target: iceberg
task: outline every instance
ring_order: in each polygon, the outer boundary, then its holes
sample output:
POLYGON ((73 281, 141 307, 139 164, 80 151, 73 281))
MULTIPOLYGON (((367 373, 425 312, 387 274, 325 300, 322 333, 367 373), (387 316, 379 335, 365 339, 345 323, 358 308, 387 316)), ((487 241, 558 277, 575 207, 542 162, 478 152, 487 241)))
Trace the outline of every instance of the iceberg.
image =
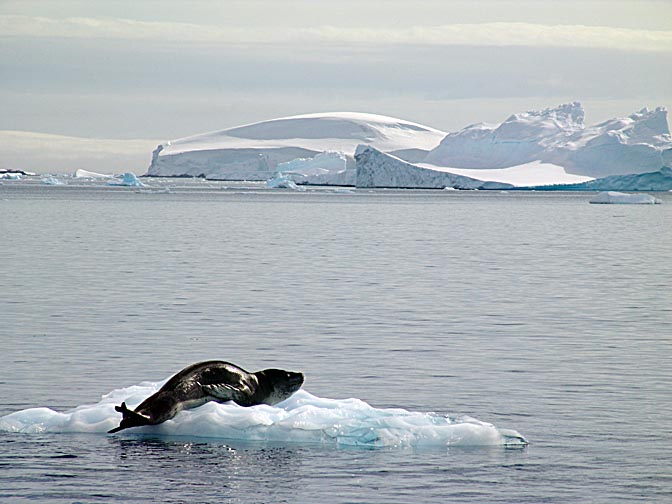
POLYGON ((595 179, 581 183, 567 184, 560 184, 532 187, 532 189, 539 190, 582 191, 607 191, 611 190, 622 191, 668 191, 672 190, 672 168, 668 167, 664 167, 660 171, 649 173, 622 175, 616 175, 595 179))
POLYGON ((153 153, 147 176, 195 176, 221 180, 253 180, 264 181, 270 179, 278 169, 278 165, 300 159, 314 158, 324 152, 339 152, 352 160, 358 144, 367 144, 387 152, 408 152, 417 157, 419 151, 424 155, 437 145, 444 136, 445 132, 415 123, 381 115, 350 112, 335 112, 294 116, 255 123, 171 141, 159 145, 153 153))
MULTIPOLYGON (((436 448, 480 446, 523 447, 529 443, 518 431, 497 428, 493 425, 467 416, 456 418, 402 409, 378 409, 358 399, 337 399, 321 398, 301 390, 288 399, 274 406, 262 405, 247 408, 231 403, 220 404, 211 402, 194 409, 182 411, 171 420, 155 426, 141 427, 122 432, 121 436, 183 436, 264 442, 301 443, 340 447, 356 446, 370 448, 392 447, 397 448, 436 448)), ((154 383, 145 382, 125 389, 119 389, 106 394, 97 404, 80 406, 68 412, 58 412, 45 407, 31 408, 0 417, 0 433, 97 433, 102 435, 119 423, 119 415, 113 407, 124 400, 132 409, 145 398, 158 390, 164 382, 154 383)))
POLYGON ((606 191, 600 193, 588 202, 594 204, 660 204, 662 201, 648 194, 630 194, 612 191, 606 191))
POLYGON ((35 176, 36 173, 18 169, 0 168, 0 178, 9 179, 19 179, 23 176, 35 176), (18 174, 18 178, 14 177, 18 174))
POLYGON ((287 176, 283 174, 278 172, 274 178, 270 179, 265 183, 268 188, 277 188, 290 189, 298 191, 305 191, 305 188, 297 185, 292 179, 287 176))
POLYGON ((584 112, 580 103, 574 102, 541 111, 530 111, 513 115, 500 124, 479 123, 471 125, 459 131, 448 134, 437 147, 428 153, 423 162, 436 165, 457 168, 493 169, 507 168, 539 160, 554 162, 544 158, 544 152, 563 139, 583 129, 584 112))
POLYGON ((48 175, 41 178, 41 183, 45 185, 64 185, 64 182, 51 175, 48 175))
POLYGON ((103 174, 98 173, 89 171, 82 169, 78 169, 75 171, 74 178, 103 179, 113 178, 113 175, 103 174))
POLYGON ((125 172, 122 176, 121 180, 116 179, 108 181, 107 185, 114 186, 124 186, 141 187, 145 187, 145 184, 140 181, 134 173, 130 172, 125 172))
POLYGON ((295 181, 299 183, 315 185, 328 185, 351 186, 355 186, 356 172, 353 160, 341 152, 329 152, 327 151, 310 158, 300 158, 287 162, 277 164, 277 170, 285 175, 290 177, 295 181))
POLYGON ((652 111, 645 108, 625 118, 616 118, 584 129, 571 136, 567 140, 556 147, 554 154, 555 158, 572 173, 577 173, 597 177, 655 172, 667 165, 672 165, 672 140, 667 122, 667 112, 665 108, 659 107, 652 111))
POLYGON ((409 163, 389 154, 384 153, 370 146, 360 145, 357 149, 355 156, 356 162, 356 187, 361 188, 403 188, 426 189, 443 189, 447 188, 462 189, 505 189, 512 188, 512 184, 480 180, 436 168, 428 168, 409 163))
POLYGON ((591 126, 585 126, 583 107, 579 102, 574 102, 539 111, 531 111, 513 115, 500 124, 476 124, 447 135, 436 148, 429 152, 423 162, 439 166, 478 169, 500 169, 537 161, 561 166, 570 174, 599 178, 615 175, 624 175, 654 172, 672 164, 672 140, 667 121, 667 110, 661 106, 652 111, 645 108, 624 118, 616 118, 591 126))
POLYGON ((3 173, 0 173, 0 179, 9 180, 21 180, 22 178, 22 174, 17 172, 7 172, 3 173))

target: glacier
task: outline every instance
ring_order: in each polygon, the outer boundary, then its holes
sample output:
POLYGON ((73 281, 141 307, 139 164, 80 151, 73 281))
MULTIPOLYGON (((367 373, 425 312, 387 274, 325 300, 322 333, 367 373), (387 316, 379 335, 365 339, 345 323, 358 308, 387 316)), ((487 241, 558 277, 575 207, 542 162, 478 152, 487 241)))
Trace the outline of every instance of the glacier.
POLYGON ((667 121, 667 111, 662 106, 652 110, 644 108, 630 115, 587 126, 583 106, 577 101, 546 109, 513 114, 501 123, 478 123, 450 133, 400 119, 365 113, 339 112, 286 117, 189 137, 159 145, 153 154, 147 176, 197 176, 215 180, 272 180, 281 175, 297 184, 334 185, 365 187, 418 188, 529 188, 555 190, 562 184, 569 190, 585 190, 593 180, 598 189, 636 190, 645 185, 647 190, 667 190, 667 170, 672 164, 672 140, 667 121))
MULTIPOLYGON (((369 448, 438 448, 482 446, 525 447, 529 442, 516 430, 502 429, 467 416, 458 418, 396 408, 376 408, 357 398, 343 399, 322 398, 300 390, 290 398, 274 406, 262 405, 247 408, 231 403, 220 404, 211 402, 194 409, 182 411, 172 419, 159 425, 140 427, 117 434, 125 437, 142 435, 181 436, 263 442, 300 443, 339 447, 355 446, 369 448)), ((120 415, 114 410, 114 406, 125 400, 131 409, 159 389, 164 382, 145 382, 108 393, 96 404, 83 405, 66 412, 60 412, 44 407, 25 409, 0 418, 0 432, 32 434, 39 433, 95 433, 103 435, 110 429, 118 425, 120 415)))

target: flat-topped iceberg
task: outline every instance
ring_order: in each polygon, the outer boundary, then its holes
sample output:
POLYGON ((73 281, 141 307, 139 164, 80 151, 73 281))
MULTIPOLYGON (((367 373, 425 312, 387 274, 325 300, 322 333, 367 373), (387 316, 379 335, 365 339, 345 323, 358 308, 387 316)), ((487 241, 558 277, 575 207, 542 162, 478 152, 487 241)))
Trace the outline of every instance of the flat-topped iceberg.
POLYGON ((662 201, 648 194, 631 194, 612 191, 606 191, 598 194, 588 202, 595 204, 660 204, 662 201))
MULTIPOLYGON (((401 409, 378 409, 358 399, 329 399, 315 396, 301 389, 288 399, 274 406, 262 405, 247 408, 231 403, 220 404, 211 402, 194 409, 182 411, 174 418, 159 425, 142 427, 124 431, 119 435, 183 436, 265 442, 300 443, 334 446, 441 448, 457 446, 479 446, 522 447, 528 444, 525 438, 516 431, 498 428, 491 424, 468 417, 455 418, 401 409)), ((0 433, 97 433, 102 435, 118 425, 120 416, 113 408, 123 400, 132 408, 160 388, 161 383, 143 383, 124 389, 116 390, 104 396, 97 404, 80 406, 71 411, 58 412, 45 407, 22 410, 0 418, 0 433)))
POLYGON ((74 178, 101 179, 106 179, 113 178, 114 175, 107 174, 103 174, 82 169, 78 169, 75 171, 74 178))
POLYGON ((336 112, 286 117, 189 137, 161 144, 155 151, 147 175, 152 176, 201 176, 212 179, 231 180, 269 180, 277 170, 277 165, 301 158, 314 158, 322 152, 337 152, 352 158, 358 144, 364 143, 388 152, 409 149, 420 149, 426 152, 435 147, 444 136, 445 132, 407 121, 380 115, 348 112, 336 112))

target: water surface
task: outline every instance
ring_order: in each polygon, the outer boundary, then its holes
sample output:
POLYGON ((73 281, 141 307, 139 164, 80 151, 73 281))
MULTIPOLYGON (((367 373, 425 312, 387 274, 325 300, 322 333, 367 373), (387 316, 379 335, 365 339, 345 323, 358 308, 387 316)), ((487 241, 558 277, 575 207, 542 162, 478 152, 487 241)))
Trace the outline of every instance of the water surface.
POLYGON ((42 405, 61 411, 99 401, 102 394, 146 381, 159 381, 196 360, 222 358, 252 370, 273 366, 305 372, 305 390, 324 398, 359 398, 378 408, 398 407, 441 415, 467 415, 521 432, 532 444, 522 451, 499 448, 385 449, 366 450, 291 443, 259 443, 219 439, 63 434, 0 434, 0 500, 72 501, 321 502, 443 502, 665 502, 672 496, 671 405, 672 263, 672 197, 662 193, 662 206, 589 206, 590 194, 411 191, 355 191, 351 195, 321 189, 300 193, 265 190, 262 186, 155 180, 154 188, 173 187, 166 193, 86 184, 50 187, 23 181, 0 185, 1 232, 0 311, 4 364, 0 377, 0 415, 42 405))

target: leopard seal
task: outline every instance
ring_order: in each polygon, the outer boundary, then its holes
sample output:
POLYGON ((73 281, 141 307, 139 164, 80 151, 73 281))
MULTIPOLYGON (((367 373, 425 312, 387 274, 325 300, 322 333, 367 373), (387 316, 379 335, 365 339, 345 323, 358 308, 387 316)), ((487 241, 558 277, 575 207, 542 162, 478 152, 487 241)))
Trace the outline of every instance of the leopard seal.
POLYGON ((274 405, 288 398, 302 386, 304 379, 303 373, 274 369, 267 369, 251 373, 233 364, 223 361, 211 360, 193 364, 183 369, 172 377, 155 393, 146 399, 134 410, 130 410, 123 401, 120 406, 115 406, 116 411, 122 413, 122 419, 118 427, 107 432, 114 433, 128 428, 146 425, 156 425, 172 418, 181 410, 195 408, 211 401, 222 403, 232 401, 239 405, 247 407, 262 404, 274 405))

